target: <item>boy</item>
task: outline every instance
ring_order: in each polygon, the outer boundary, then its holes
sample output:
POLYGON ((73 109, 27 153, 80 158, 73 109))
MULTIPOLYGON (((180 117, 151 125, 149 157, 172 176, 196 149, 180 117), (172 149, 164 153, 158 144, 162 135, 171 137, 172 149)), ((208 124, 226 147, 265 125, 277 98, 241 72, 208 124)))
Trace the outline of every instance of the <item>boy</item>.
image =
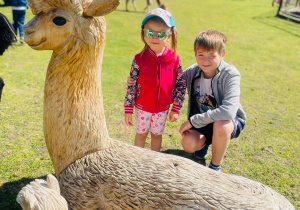
POLYGON ((188 120, 182 124, 179 130, 182 136, 182 145, 185 151, 190 153, 194 152, 195 157, 202 159, 207 155, 209 145, 212 144, 212 159, 210 163, 209 168, 219 171, 221 170, 221 164, 225 153, 229 145, 230 139, 238 137, 245 125, 246 115, 239 102, 240 90, 240 74, 234 66, 228 64, 223 60, 225 55, 227 38, 216 30, 208 30, 199 33, 194 42, 194 50, 197 63, 189 67, 184 74, 189 95, 188 110, 188 120))

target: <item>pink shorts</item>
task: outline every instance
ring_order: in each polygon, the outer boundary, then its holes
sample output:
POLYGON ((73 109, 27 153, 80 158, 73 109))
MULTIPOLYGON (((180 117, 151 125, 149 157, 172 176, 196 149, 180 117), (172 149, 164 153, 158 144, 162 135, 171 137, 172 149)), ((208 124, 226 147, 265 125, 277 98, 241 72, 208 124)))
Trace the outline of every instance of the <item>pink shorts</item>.
POLYGON ((162 112, 156 113, 150 113, 136 108, 135 111, 136 128, 136 132, 141 134, 149 131, 150 129, 151 133, 152 133, 156 135, 162 135, 165 127, 166 121, 168 114, 168 110, 162 112))

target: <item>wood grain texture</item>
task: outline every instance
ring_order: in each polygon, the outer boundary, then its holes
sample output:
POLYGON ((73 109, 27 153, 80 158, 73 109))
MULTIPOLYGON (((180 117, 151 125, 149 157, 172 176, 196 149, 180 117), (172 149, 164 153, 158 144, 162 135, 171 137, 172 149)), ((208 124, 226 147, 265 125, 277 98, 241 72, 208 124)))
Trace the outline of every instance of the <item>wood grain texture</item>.
POLYGON ((161 153, 148 150, 123 143, 116 140, 112 140, 113 148, 90 154, 78 160, 62 172, 60 182, 62 194, 66 199, 71 209, 187 209, 279 209, 294 209, 288 200, 270 188, 260 183, 238 176, 217 172, 188 159, 181 157, 161 153))
POLYGON ((40 180, 31 183, 23 188, 18 195, 19 203, 29 209, 50 209, 56 205, 57 209, 62 209, 64 197, 70 209, 275 209, 294 209, 290 202, 272 189, 260 183, 241 177, 214 171, 185 158, 156 152, 126 144, 109 138, 107 130, 103 107, 103 99, 101 87, 101 70, 106 30, 105 19, 101 15, 107 14, 115 9, 119 2, 118 0, 70 1, 66 0, 29 0, 29 5, 36 16, 24 27, 26 43, 34 49, 39 50, 54 50, 48 67, 45 84, 44 113, 44 123, 45 141, 59 181, 61 196, 58 192, 59 188, 55 181, 46 183, 40 180))

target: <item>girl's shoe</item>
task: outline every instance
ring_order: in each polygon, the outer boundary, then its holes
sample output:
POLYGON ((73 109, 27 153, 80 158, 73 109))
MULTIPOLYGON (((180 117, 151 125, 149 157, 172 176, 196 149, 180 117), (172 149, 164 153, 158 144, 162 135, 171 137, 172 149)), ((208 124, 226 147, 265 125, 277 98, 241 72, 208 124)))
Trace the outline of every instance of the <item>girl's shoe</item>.
POLYGON ((208 152, 209 145, 205 145, 202 149, 194 152, 194 156, 199 159, 203 159, 207 156, 208 152))

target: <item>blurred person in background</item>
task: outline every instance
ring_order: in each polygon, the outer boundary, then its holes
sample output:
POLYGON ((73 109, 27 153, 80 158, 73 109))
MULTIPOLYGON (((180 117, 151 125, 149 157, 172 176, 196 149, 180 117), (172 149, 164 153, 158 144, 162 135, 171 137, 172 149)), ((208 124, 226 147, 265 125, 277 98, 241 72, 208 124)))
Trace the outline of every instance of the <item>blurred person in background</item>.
POLYGON ((25 20, 26 15, 26 11, 29 7, 28 6, 27 0, 4 0, 5 4, 5 5, 13 7, 12 8, 13 23, 12 23, 14 30, 15 34, 18 35, 18 30, 20 38, 19 39, 21 44, 24 45, 26 44, 24 40, 24 33, 23 28, 25 20))

